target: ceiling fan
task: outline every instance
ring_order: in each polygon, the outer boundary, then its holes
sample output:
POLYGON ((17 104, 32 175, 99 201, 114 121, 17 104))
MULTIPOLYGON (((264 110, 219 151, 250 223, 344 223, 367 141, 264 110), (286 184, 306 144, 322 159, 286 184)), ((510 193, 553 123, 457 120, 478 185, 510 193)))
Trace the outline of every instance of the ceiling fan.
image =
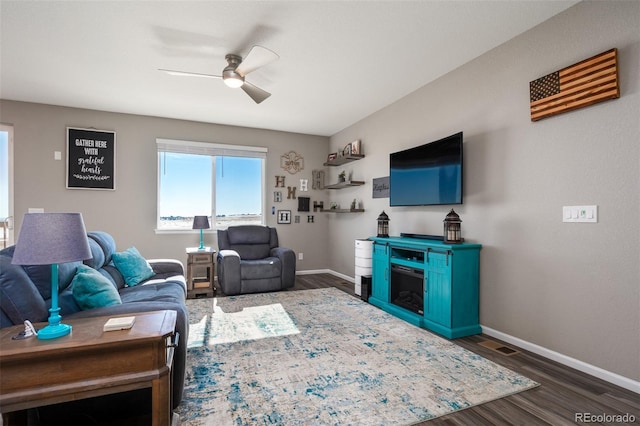
POLYGON ((244 59, 240 56, 235 54, 227 54, 225 58, 229 64, 222 70, 222 76, 164 69, 158 69, 171 75, 177 76, 198 77, 222 79, 227 86, 233 88, 240 88, 258 104, 268 98, 271 94, 245 80, 245 76, 251 72, 272 62, 280 58, 275 52, 261 46, 254 45, 244 59))

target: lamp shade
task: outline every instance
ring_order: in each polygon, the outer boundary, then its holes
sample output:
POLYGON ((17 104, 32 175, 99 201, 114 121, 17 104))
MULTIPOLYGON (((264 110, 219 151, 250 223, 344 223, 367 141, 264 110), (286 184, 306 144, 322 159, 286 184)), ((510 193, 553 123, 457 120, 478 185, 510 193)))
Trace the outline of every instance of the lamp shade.
POLYGON ((192 229, 209 229, 210 227, 209 220, 208 222, 208 217, 203 215, 204 216, 194 216, 193 224, 192 229))
POLYGON ((24 215, 23 220, 12 260, 12 264, 25 265, 48 265, 78 261, 88 259, 92 257, 83 220, 81 213, 29 213, 24 215))

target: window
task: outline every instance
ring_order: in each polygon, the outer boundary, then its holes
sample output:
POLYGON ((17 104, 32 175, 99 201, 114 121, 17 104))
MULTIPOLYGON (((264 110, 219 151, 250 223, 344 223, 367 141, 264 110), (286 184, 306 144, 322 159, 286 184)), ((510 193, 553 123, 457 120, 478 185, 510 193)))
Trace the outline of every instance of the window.
POLYGON ((158 194, 157 229, 162 231, 181 230, 191 230, 194 215, 207 215, 212 228, 225 228, 230 225, 251 224, 264 224, 265 211, 264 186, 266 148, 226 145, 162 139, 157 139, 158 163, 158 194))

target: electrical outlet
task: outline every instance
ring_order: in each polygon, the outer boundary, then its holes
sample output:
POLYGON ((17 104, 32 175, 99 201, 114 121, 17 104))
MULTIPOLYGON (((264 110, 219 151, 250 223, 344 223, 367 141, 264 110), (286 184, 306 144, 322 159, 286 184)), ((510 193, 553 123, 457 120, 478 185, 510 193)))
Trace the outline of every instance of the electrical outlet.
POLYGON ((303 260, 304 258, 304 256, 302 252, 299 252, 298 255, 298 260, 303 260))

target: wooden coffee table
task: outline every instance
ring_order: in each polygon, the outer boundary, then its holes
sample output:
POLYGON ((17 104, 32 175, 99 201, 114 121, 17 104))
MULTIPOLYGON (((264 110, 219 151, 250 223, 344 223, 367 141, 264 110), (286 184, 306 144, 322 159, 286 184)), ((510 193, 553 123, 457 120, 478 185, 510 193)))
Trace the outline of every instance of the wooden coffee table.
MULTIPOLYGON (((51 340, 40 340, 35 337, 23 340, 12 340, 12 336, 24 329, 23 325, 0 329, 0 410, 6 425, 12 424, 11 417, 4 414, 34 407, 145 388, 152 387, 152 424, 156 426, 171 424, 171 370, 173 355, 171 340, 175 330, 176 311, 166 310, 117 316, 136 316, 133 328, 126 330, 103 332, 103 326, 110 317, 103 317, 62 320, 73 327, 71 335, 51 340)), ((37 330, 45 324, 36 324, 37 330)))

